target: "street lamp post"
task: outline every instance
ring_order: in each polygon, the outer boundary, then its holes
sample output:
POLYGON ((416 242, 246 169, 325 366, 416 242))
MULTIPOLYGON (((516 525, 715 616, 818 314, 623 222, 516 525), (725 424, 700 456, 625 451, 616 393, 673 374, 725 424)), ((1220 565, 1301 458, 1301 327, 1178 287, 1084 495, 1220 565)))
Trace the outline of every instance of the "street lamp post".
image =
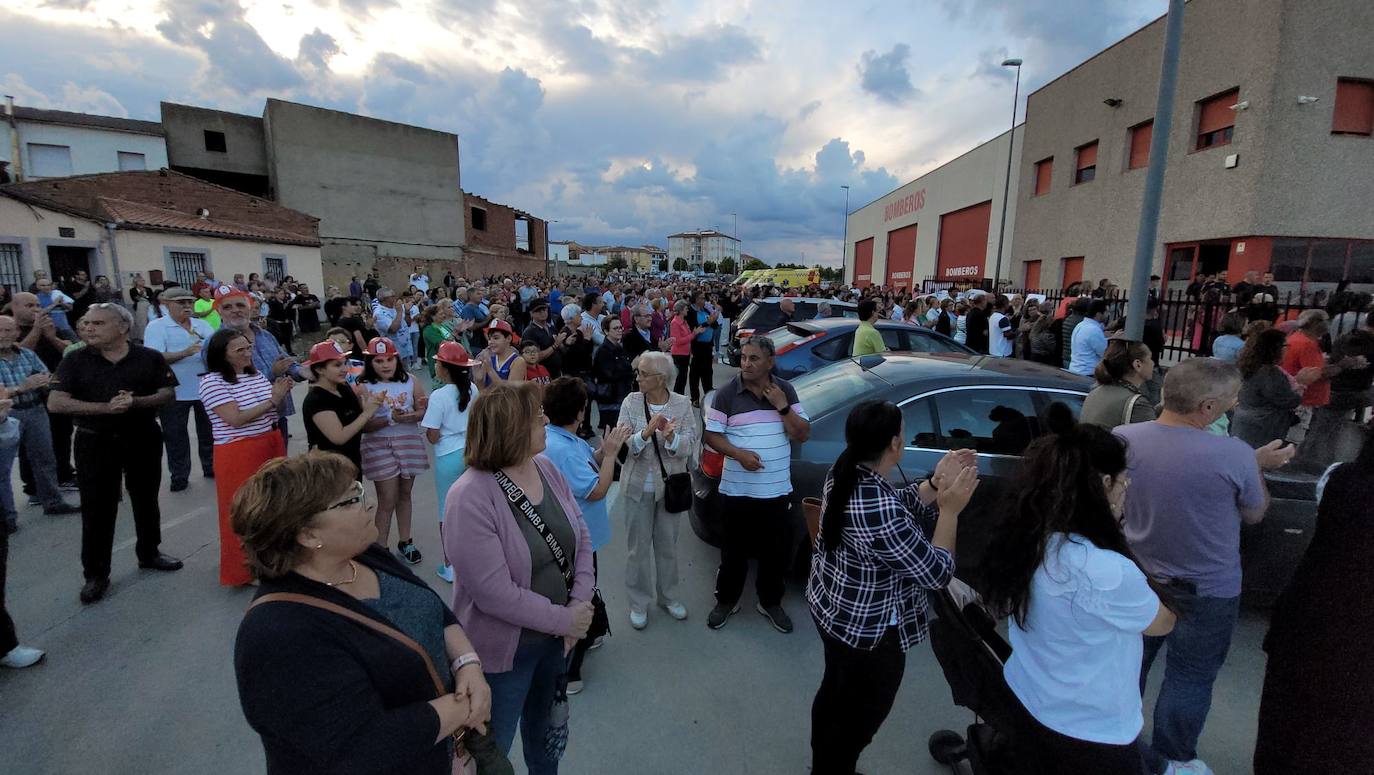
POLYGON ((552 224, 560 223, 558 219, 546 221, 546 227, 545 232, 546 240, 545 249, 546 259, 552 263, 552 269, 551 276, 557 278, 559 273, 557 259, 551 254, 551 244, 550 233, 552 224))
POLYGON ((1008 207, 1009 185, 1012 172, 1013 151, 1015 138, 1014 134, 1017 105, 1019 98, 1019 79, 1023 60, 1019 58, 1008 58, 1000 64, 1004 67, 1014 67, 1016 72, 1012 110, 1011 126, 1009 138, 1005 180, 1000 222, 996 266, 993 281, 993 294, 997 292, 1001 277, 1006 216, 1008 207))
POLYGON ((845 265, 847 258, 847 218, 849 213, 848 206, 848 202, 850 187, 848 184, 839 186, 845 191, 845 197, 842 244, 842 254, 841 271, 843 276, 845 265))
POLYGON ((738 234, 737 229, 738 224, 736 212, 732 212, 732 237, 734 242, 735 252, 735 261, 737 268, 740 263, 740 257, 742 253, 740 249, 740 245, 737 234, 738 234))

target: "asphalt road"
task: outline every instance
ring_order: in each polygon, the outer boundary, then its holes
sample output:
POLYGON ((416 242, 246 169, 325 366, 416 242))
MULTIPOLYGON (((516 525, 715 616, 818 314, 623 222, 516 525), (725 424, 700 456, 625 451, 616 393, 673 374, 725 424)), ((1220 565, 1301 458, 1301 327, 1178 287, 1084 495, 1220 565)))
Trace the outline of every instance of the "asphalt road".
MULTIPOLYGON (((89 608, 78 603, 80 517, 45 517, 38 508, 20 508, 21 531, 11 539, 7 601, 23 642, 48 651, 44 664, 22 671, 0 669, 0 772, 22 775, 203 773, 250 775, 264 772, 263 750, 240 713, 231 661, 235 629, 253 591, 221 589, 217 583, 218 540, 213 483, 193 473, 190 490, 163 494, 163 550, 186 560, 186 569, 169 575, 136 569, 132 521, 126 504, 120 513, 110 595, 89 608)), ((821 647, 799 587, 790 587, 784 604, 798 626, 792 635, 777 634, 753 608, 752 580, 738 613, 721 632, 706 629, 718 552, 695 538, 684 514, 679 553, 687 622, 675 622, 656 609, 646 630, 634 631, 627 622, 623 582, 624 532, 613 504, 614 541, 600 553, 601 587, 611 609, 613 634, 584 665, 585 691, 572 699, 571 737, 563 772, 693 775, 700 773, 806 773, 809 765, 810 704, 822 672, 821 647)), ((966 728, 972 714, 953 705, 941 671, 927 644, 909 652, 906 675, 893 712, 860 763, 864 773, 918 775, 950 772, 929 758, 925 740, 938 728, 966 728)), ((1219 774, 1249 772, 1264 658, 1259 648, 1265 625, 1261 615, 1245 614, 1220 680, 1200 753, 1219 774)), ((420 573, 447 598, 448 587, 433 574, 439 555, 432 480, 424 476, 416 485, 416 543, 426 555, 420 573)), ((304 450, 304 433, 296 421, 291 452, 304 450)), ((735 370, 717 367, 717 385, 735 370)), ((1162 664, 1155 670, 1151 698, 1162 674, 1162 664)))

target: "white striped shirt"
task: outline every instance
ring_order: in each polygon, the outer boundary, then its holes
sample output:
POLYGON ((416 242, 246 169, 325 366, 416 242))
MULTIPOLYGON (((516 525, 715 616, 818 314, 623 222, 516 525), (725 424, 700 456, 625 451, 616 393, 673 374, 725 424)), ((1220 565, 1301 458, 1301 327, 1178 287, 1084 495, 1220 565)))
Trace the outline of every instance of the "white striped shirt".
MULTIPOLYGON (((746 471, 740 463, 732 458, 726 458, 719 488, 721 494, 765 499, 785 496, 792 492, 790 473, 791 442, 786 435, 782 415, 767 401, 744 388, 740 377, 736 376, 726 385, 716 391, 711 405, 705 412, 705 431, 723 434, 732 446, 758 453, 763 468, 757 471, 746 471)), ((772 381, 783 390, 792 411, 803 419, 808 419, 793 387, 787 381, 774 377, 772 381)))
POLYGON ((214 444, 220 445, 256 436, 271 430, 278 418, 275 406, 256 419, 240 427, 235 428, 224 421, 214 409, 230 403, 236 403, 239 411, 244 411, 272 399, 272 384, 262 373, 238 375, 236 383, 228 383, 219 373, 211 372, 201 377, 199 385, 200 399, 212 425, 214 444))

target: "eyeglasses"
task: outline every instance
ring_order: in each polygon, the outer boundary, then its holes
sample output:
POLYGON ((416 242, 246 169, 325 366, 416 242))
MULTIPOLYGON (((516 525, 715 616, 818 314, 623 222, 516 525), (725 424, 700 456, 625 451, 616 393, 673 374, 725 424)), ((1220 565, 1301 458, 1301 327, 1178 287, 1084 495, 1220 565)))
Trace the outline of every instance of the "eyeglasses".
POLYGON ((326 511, 344 508, 357 504, 365 500, 366 492, 362 483, 355 480, 353 489, 354 495, 331 505, 325 509, 326 511))
POLYGON ((654 372, 648 372, 640 370, 637 370, 636 373, 638 377, 642 379, 651 378, 662 376, 661 374, 654 372))

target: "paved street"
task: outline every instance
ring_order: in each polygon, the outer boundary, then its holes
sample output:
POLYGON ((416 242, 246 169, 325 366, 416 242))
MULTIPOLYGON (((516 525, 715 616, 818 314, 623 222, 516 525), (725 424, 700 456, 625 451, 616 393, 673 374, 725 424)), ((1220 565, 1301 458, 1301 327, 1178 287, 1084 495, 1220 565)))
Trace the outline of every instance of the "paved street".
MULTIPOLYGON (((186 559, 186 570, 168 575, 136 569, 131 518, 123 508, 117 536, 112 591, 103 603, 80 606, 79 517, 44 518, 39 508, 21 509, 22 530, 11 539, 8 604, 24 642, 48 650, 43 665, 23 671, 0 670, 0 770, 17 775, 204 773, 244 775, 264 772, 261 744, 241 717, 230 657, 237 623, 253 591, 221 589, 217 584, 217 527, 212 483, 193 476, 190 490, 163 494, 164 551, 186 559)), ((680 555, 688 622, 680 623, 655 610, 645 632, 633 631, 625 618, 623 582, 624 533, 612 508, 616 538, 600 557, 601 586, 610 606, 614 633, 585 663, 586 691, 573 699, 571 741, 563 769, 567 773, 806 773, 809 760, 809 707, 823 667, 820 644, 797 586, 789 590, 786 606, 799 627, 791 636, 778 634, 754 611, 752 587, 745 595, 743 610, 719 633, 703 625, 711 603, 717 552, 697 539, 683 517, 680 555)), ((927 644, 910 652, 905 680, 892 715, 860 764, 867 773, 946 773, 926 753, 926 739, 933 730, 966 726, 971 714, 952 705, 948 689, 927 644)), ((1201 749, 1201 756, 1223 775, 1248 771, 1263 664, 1261 618, 1246 615, 1221 678, 1201 749)), ((420 573, 448 598, 447 586, 433 575, 438 551, 432 479, 416 483, 416 544, 427 554, 420 573)), ((291 452, 304 449, 304 433, 297 422, 291 452)), ((717 368, 718 384, 734 370, 717 368)))

